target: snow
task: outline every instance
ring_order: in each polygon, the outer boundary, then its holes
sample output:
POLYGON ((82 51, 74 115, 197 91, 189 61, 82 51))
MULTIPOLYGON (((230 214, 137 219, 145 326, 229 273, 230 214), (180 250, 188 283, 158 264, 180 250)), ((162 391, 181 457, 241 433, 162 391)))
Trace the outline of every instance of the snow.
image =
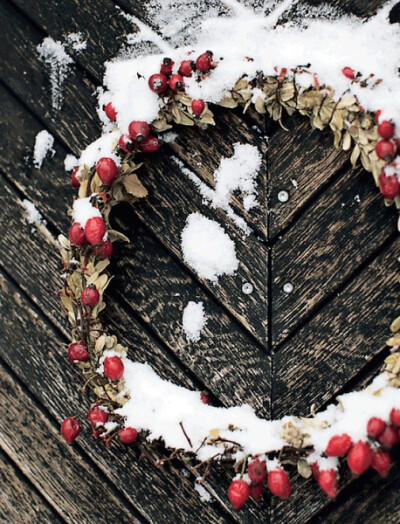
POLYGON ((199 302, 189 301, 183 312, 182 322, 184 331, 186 335, 188 342, 196 342, 200 340, 200 335, 201 331, 206 324, 207 323, 207 319, 204 312, 204 307, 203 302, 199 302))
POLYGON ((56 151, 53 149, 54 141, 54 137, 46 130, 42 130, 36 135, 35 139, 34 152, 34 156, 33 161, 35 168, 40 169, 44 160, 48 153, 51 153, 53 157, 56 151))
POLYGON ((24 199, 22 202, 23 207, 25 208, 26 214, 26 219, 29 224, 33 224, 38 222, 42 224, 43 220, 42 216, 33 203, 27 199, 24 199))
POLYGON ((90 218, 95 217, 100 217, 102 216, 99 210, 90 203, 90 196, 86 198, 81 198, 74 201, 73 206, 73 212, 72 216, 73 218, 73 222, 76 222, 80 224, 82 228, 85 228, 86 223, 90 218))
POLYGON ((199 213, 193 213, 186 219, 186 225, 182 233, 181 240, 181 246, 184 259, 198 274, 202 278, 204 278, 216 283, 219 277, 225 274, 232 275, 237 269, 239 264, 236 256, 235 244, 220 225, 215 221, 207 218, 199 213))
POLYGON ((212 497, 208 491, 198 482, 196 481, 194 484, 194 488, 197 492, 199 495, 201 501, 204 502, 210 502, 212 501, 212 497))
POLYGON ((75 156, 71 154, 67 154, 64 160, 64 167, 66 171, 70 171, 74 169, 78 164, 79 163, 78 159, 75 156))
POLYGON ((117 130, 104 134, 99 138, 93 142, 82 152, 78 162, 80 168, 77 173, 77 177, 79 175, 81 170, 85 165, 89 168, 93 167, 97 162, 97 160, 103 157, 108 157, 113 159, 117 165, 121 165, 121 161, 120 157, 116 155, 115 150, 120 134, 117 130))
MULTIPOLYGON (((202 404, 199 391, 192 391, 160 378, 150 366, 124 358, 125 371, 124 375, 125 391, 130 397, 126 404, 115 411, 125 418, 125 425, 134 427, 140 431, 149 431, 149 440, 162 439, 167 447, 196 452, 198 460, 205 460, 212 457, 218 458, 225 448, 215 445, 212 439, 218 435, 222 438, 239 443, 241 449, 235 455, 236 461, 247 454, 253 455, 268 453, 280 450, 286 443, 282 436, 283 425, 290 421, 296 425, 305 433, 311 434, 309 439, 314 448, 314 452, 309 458, 310 463, 316 459, 323 469, 337 468, 337 459, 325 459, 321 457, 331 436, 347 432, 354 441, 367 440, 366 426, 370 417, 377 416, 388 422, 390 412, 393 407, 400 408, 400 390, 388 386, 385 374, 379 375, 369 387, 363 390, 346 394, 339 397, 340 403, 331 405, 323 412, 317 414, 317 421, 325 421, 327 426, 322 429, 310 429, 307 419, 286 416, 279 420, 272 421, 258 418, 251 407, 246 404, 234 407, 224 408, 202 404), (189 439, 184 435, 183 427, 189 439)), ((280 465, 276 459, 267 463, 269 471, 280 465)))
POLYGON ((40 58, 43 62, 49 66, 50 70, 51 95, 52 105, 53 109, 57 110, 61 109, 63 100, 63 87, 64 81, 68 73, 68 68, 73 62, 72 58, 66 53, 65 46, 59 41, 55 41, 50 37, 46 37, 41 44, 36 47, 40 58))
POLYGON ((86 49, 87 45, 86 39, 85 41, 83 35, 83 34, 79 32, 77 33, 71 33, 67 35, 67 44, 70 45, 73 50, 77 52, 80 52, 86 49))

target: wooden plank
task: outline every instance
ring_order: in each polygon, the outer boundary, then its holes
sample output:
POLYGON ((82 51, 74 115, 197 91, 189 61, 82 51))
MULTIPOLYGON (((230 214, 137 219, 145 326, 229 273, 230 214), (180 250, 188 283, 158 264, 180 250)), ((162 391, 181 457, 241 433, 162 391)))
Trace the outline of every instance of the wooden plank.
MULTIPOLYGON (((132 237, 132 245, 119 247, 116 252, 117 278, 113 285, 118 297, 124 298, 157 335, 167 343, 171 354, 175 354, 226 406, 241 402, 250 402, 261 415, 269 414, 270 359, 240 328, 182 269, 161 246, 156 243, 133 217, 130 207, 126 207, 117 227, 132 237), (198 344, 188 345, 181 328, 182 310, 185 304, 184 298, 202 300, 210 320, 204 336, 198 344), (231 348, 235 348, 236 367, 231 367, 231 348), (173 296, 177 285, 181 293, 181 299, 173 296), (172 329, 170 322, 179 330, 179 338, 172 329), (241 380, 242 375, 248 375, 248 381, 241 380), (151 297, 156 300, 158 306, 151 310, 155 305, 151 297)), ((12 155, 6 154, 7 146, 0 154, 0 160, 3 154, 8 176, 29 199, 33 201, 42 214, 58 229, 67 228, 63 207, 67 208, 72 192, 63 182, 62 160, 66 152, 60 145, 54 159, 45 161, 41 172, 32 170, 29 178, 24 175, 23 153, 30 141, 29 133, 37 132, 37 123, 5 90, 0 88, 0 102, 7 112, 16 116, 3 127, 8 145, 14 144, 12 155), (17 138, 23 134, 22 129, 28 129, 27 144, 17 138), (48 178, 54 179, 54 184, 48 185, 48 178)), ((4 249, 3 262, 10 271, 16 260, 22 260, 18 270, 21 274, 21 283, 29 282, 31 268, 24 265, 24 257, 31 256, 31 249, 39 249, 40 240, 35 242, 35 248, 25 242, 20 248, 20 238, 14 237, 14 231, 21 230, 28 233, 30 229, 23 221, 21 209, 13 202, 16 197, 11 190, 4 204, 4 214, 10 225, 8 231, 13 238, 3 237, 4 249)), ((56 248, 44 241, 37 255, 41 265, 34 260, 37 274, 43 274, 42 280, 50 279, 50 289, 54 290, 62 285, 57 275, 59 266, 56 248), (47 275, 45 268, 50 272, 46 256, 51 260, 51 277, 47 275)), ((40 286, 35 292, 35 296, 42 296, 46 311, 55 311, 51 314, 59 323, 58 299, 40 286)), ((164 359, 156 366, 170 371, 171 362, 164 359)), ((119 333, 117 316, 110 315, 112 322, 116 320, 116 326, 119 333)), ((140 334, 142 329, 138 325, 132 332, 140 334)), ((148 342, 148 356, 152 353, 152 343, 148 342)))
MULTIPOLYGON (((53 38, 62 40, 68 32, 76 31, 84 34, 90 32, 88 36, 88 48, 82 53, 72 54, 78 62, 93 75, 99 85, 101 84, 105 61, 117 54, 116 44, 120 45, 122 35, 127 32, 132 32, 132 26, 109 1, 99 3, 99 0, 92 4, 90 10, 84 8, 79 0, 64 0, 63 9, 69 15, 62 17, 56 16, 58 5, 54 0, 46 2, 21 0, 15 0, 15 4, 45 31, 50 33, 53 38), (104 20, 111 20, 107 25, 107 31, 104 31, 104 20), (114 43, 111 47, 105 45, 105 41, 114 43)), ((217 169, 221 156, 232 156, 234 143, 252 143, 265 153, 266 145, 263 139, 263 118, 255 112, 252 113, 252 122, 254 129, 241 118, 238 113, 217 108, 216 126, 209 126, 206 133, 201 133, 200 140, 198 128, 191 128, 180 134, 177 140, 169 146, 183 159, 197 175, 211 187, 214 186, 213 172, 217 169)), ((266 239, 266 227, 265 210, 263 205, 246 212, 236 196, 232 196, 232 208, 248 222, 250 226, 266 239)), ((260 194, 259 199, 262 205, 266 199, 265 172, 260 172, 259 179, 260 194)), ((177 131, 183 129, 176 127, 177 131)))
MULTIPOLYGON (((266 311, 266 295, 267 279, 265 273, 262 269, 268 256, 266 247, 254 237, 250 236, 244 242, 240 233, 231 229, 231 235, 235 242, 241 263, 236 277, 223 278, 219 286, 214 286, 203 280, 203 285, 228 307, 232 315, 244 324, 247 330, 256 336, 261 345, 265 343, 266 316, 260 319, 260 311, 266 311), (243 282, 251 282, 256 290, 244 300, 240 290, 243 282), (247 255, 252 250, 255 256, 247 255), (230 292, 233 283, 235 292, 230 292)), ((146 214, 140 214, 142 219, 162 242, 168 244, 168 248, 184 263, 180 252, 180 234, 189 213, 202 208, 202 199, 195 189, 185 184, 185 192, 182 186, 182 177, 173 163, 164 158, 158 157, 158 160, 154 159, 151 169, 152 176, 148 176, 145 182, 153 194, 141 209, 146 209, 146 214), (165 186, 170 194, 177 190, 176 198, 164 202, 159 198, 165 196, 165 186), (163 224, 159 223, 161 206, 163 206, 163 224)), ((13 33, 12 41, 15 47, 24 48, 26 39, 23 35, 21 24, 27 32, 26 24, 15 14, 0 7, 0 15, 8 17, 7 28, 14 24, 13 33)), ((46 122, 55 134, 65 140, 73 147, 77 145, 80 129, 72 140, 65 134, 63 126, 54 127, 47 119, 40 106, 33 103, 32 91, 34 87, 30 85, 30 93, 27 97, 27 105, 46 122)), ((33 51, 28 64, 25 57, 25 48, 16 67, 32 69, 36 76, 41 65, 35 60, 33 51)), ((24 100, 27 86, 13 81, 10 85, 6 80, 7 70, 4 79, 6 84, 11 86, 24 100)), ((65 105, 64 125, 79 121, 74 114, 69 112, 65 105)), ((80 92, 80 79, 70 79, 69 86, 80 92)), ((222 220, 226 220, 223 212, 215 214, 222 220)), ((12 71, 13 78, 19 75, 12 71)))
POLYGON ((398 262, 395 255, 400 247, 400 240, 397 235, 394 242, 388 244, 379 256, 339 293, 334 297, 329 306, 325 308, 310 321, 301 331, 288 341, 274 357, 273 416, 279 417, 288 412, 298 415, 307 415, 309 407, 314 404, 316 409, 328 400, 385 347, 384 343, 389 331, 389 325, 395 315, 400 287, 398 280, 398 262))
MULTIPOLYGON (((59 264, 57 252, 47 237, 42 237, 38 234, 30 235, 31 227, 23 223, 21 209, 15 196, 4 179, 3 186, 5 194, 0 197, 4 216, 12 237, 3 238, 4 245, 0 249, 1 257, 0 261, 13 276, 21 287, 28 293, 51 321, 60 327, 59 304, 53 290, 60 286, 57 276, 59 264), (56 281, 50 288, 42 282, 47 282, 51 273, 56 281)), ((108 309, 108 316, 111 332, 118 333, 120 341, 133 350, 133 359, 143 362, 147 362, 163 377, 189 388, 203 389, 202 384, 197 381, 193 382, 191 378, 178 360, 173 358, 153 339, 148 336, 143 328, 127 310, 116 302, 114 295, 108 309)), ((65 350, 59 344, 65 344, 65 340, 58 342, 60 354, 59 368, 52 363, 51 372, 57 374, 60 381, 60 391, 68 384, 70 395, 77 396, 76 405, 81 401, 77 386, 81 383, 81 376, 66 366, 65 350)), ((229 475, 221 474, 217 476, 210 475, 208 479, 209 489, 226 505, 226 488, 229 483, 229 475)), ((240 401, 241 382, 239 376, 238 383, 231 386, 240 393, 229 391, 226 385, 236 371, 231 370, 230 375, 225 375, 218 386, 225 391, 224 403, 233 404, 232 394, 238 395, 237 401, 240 401)), ((21 347, 21 366, 17 372, 24 374, 24 380, 29 381, 29 376, 35 366, 42 366, 41 359, 30 364, 29 369, 25 369, 27 348, 21 347)), ((258 388, 260 395, 259 403, 265 403, 265 409, 269 408, 268 387, 263 376, 265 387, 262 391, 262 382, 255 382, 254 387, 258 388)), ((246 522, 261 511, 251 504, 239 517, 239 522, 246 522)), ((170 482, 162 477, 159 483, 155 483, 155 492, 164 497, 170 496, 169 489, 165 490, 163 485, 170 482)), ((37 325, 37 320, 26 320, 26 337, 31 337, 31 325, 37 325)), ((147 485, 150 492, 152 487, 151 475, 155 473, 147 463, 148 473, 147 485)), ((114 480, 120 488, 120 482, 131 483, 126 480, 120 480, 119 474, 114 470, 121 466, 118 460, 113 471, 118 476, 114 480)), ((58 405, 53 414, 58 417, 65 412, 63 405, 58 405)), ((110 459, 105 467, 109 471, 114 463, 110 459)), ((10 365, 16 364, 16 357, 10 355, 10 365)), ((16 311, 8 313, 11 318, 21 315, 16 311)), ((146 500, 141 500, 140 504, 144 503, 146 511, 151 511, 146 506, 146 500)), ((51 389, 48 396, 58 394, 51 389)), ((103 457, 95 456, 95 461, 103 460, 103 457)), ((43 334, 41 330, 39 339, 42 344, 43 334)), ((248 395, 255 395, 249 388, 248 395)), ((68 338, 68 327, 64 331, 68 338)), ((9 341, 7 347, 14 347, 9 341)), ((249 373, 244 367, 242 373, 249 373)), ((52 374, 48 380, 55 380, 52 374)), ((268 513, 268 506, 262 510, 268 513)), ((143 469, 136 473, 142 475, 143 469)), ((220 372, 216 367, 215 374, 220 372)), ((87 446, 93 446, 92 441, 87 446)), ((173 265, 168 261, 167 266, 173 265)), ((247 387, 245 380, 243 386, 247 387)), ((62 324, 61 329, 66 327, 62 324)))
POLYGON ((289 131, 282 128, 277 129, 270 138, 268 144, 268 164, 269 238, 273 240, 298 219, 302 212, 302 208, 308 205, 319 195, 324 191, 338 172, 343 166, 348 165, 348 155, 345 151, 334 149, 332 135, 328 130, 323 132, 310 129, 309 119, 300 115, 296 114, 285 120, 285 126, 289 131), (278 199, 279 191, 286 191, 289 195, 289 200, 282 204, 278 199))
POLYGON ((111 490, 104 490, 104 480, 95 468, 86 463, 76 449, 65 444, 59 432, 26 394, 0 363, 0 400, 3 413, 7 412, 7 416, 0 419, 0 448, 17 463, 24 473, 51 505, 55 506, 66 521, 88 523, 95 521, 101 523, 113 521, 124 522, 144 522, 144 520, 139 520, 111 490))
MULTIPOLYGON (((18 377, 23 381, 34 396, 60 424, 65 415, 86 413, 89 408, 89 399, 80 393, 78 386, 82 381, 77 370, 67 362, 64 343, 60 338, 57 332, 46 323, 38 312, 33 310, 4 273, 0 272, 2 295, 0 326, 2 331, 4 348, 2 358, 18 377), (43 365, 45 356, 48 365, 43 365), (8 321, 18 318, 18 322, 8 321)), ((193 488, 193 481, 174 468, 163 473, 156 470, 147 460, 139 461, 138 449, 115 444, 108 451, 104 445, 92 438, 87 424, 81 414, 80 419, 83 426, 77 445, 93 460, 108 479, 99 478, 99 487, 107 483, 115 486, 138 511, 150 521, 161 522, 165 509, 174 521, 184 522, 193 511, 211 522, 227 522, 232 520, 222 514, 220 505, 203 504, 193 488), (162 508, 158 502, 161 498, 164 502, 162 508), (179 485, 179 492, 174 488, 179 485)), ((87 479, 99 476, 97 468, 91 473, 80 472, 81 477, 86 484, 90 484, 87 479)), ((10 428, 10 440, 13 432, 17 430, 22 420, 15 418, 15 427, 10 428)), ((61 442, 61 436, 56 446, 67 449, 74 449, 61 442)), ((70 461, 83 462, 77 455, 71 455, 70 461)), ((31 456, 32 461, 40 467, 40 461, 31 456)), ((48 459, 51 466, 60 462, 48 459)), ((65 498, 65 504, 69 505, 69 499, 65 498)), ((8 446, 6 452, 12 457, 8 446)), ((61 456, 58 451, 52 456, 61 456)), ((86 506, 81 502, 82 511, 86 506)), ((3 425, 7 426, 7 421, 3 420, 3 425)), ((58 428, 54 431, 58 435, 58 428)))
POLYGON ((386 208, 380 194, 376 189, 372 177, 360 168, 345 173, 331 186, 320 197, 282 238, 276 242, 272 250, 272 343, 277 346, 312 312, 321 307, 321 303, 352 275, 365 260, 373 255, 396 230, 396 219, 393 208, 386 208), (294 285, 293 293, 284 293, 283 287, 288 281, 294 285))
POLYGON ((39 61, 36 48, 46 35, 33 26, 8 2, 2 2, 0 6, 0 22, 3 29, 0 35, 0 58, 3 64, 0 74, 0 78, 12 91, 17 92, 23 101, 40 120, 45 121, 50 131, 54 133, 77 153, 100 135, 101 127, 96 116, 96 102, 93 93, 96 87, 85 75, 73 68, 64 84, 64 101, 61 112, 55 115, 51 105, 49 79, 44 67, 39 61))
POLYGON ((64 522, 38 493, 10 460, 5 453, 0 450, 0 483, 2 487, 0 494, 0 520, 5 523, 20 522, 22 517, 25 524, 31 524, 50 523, 59 524, 64 522))

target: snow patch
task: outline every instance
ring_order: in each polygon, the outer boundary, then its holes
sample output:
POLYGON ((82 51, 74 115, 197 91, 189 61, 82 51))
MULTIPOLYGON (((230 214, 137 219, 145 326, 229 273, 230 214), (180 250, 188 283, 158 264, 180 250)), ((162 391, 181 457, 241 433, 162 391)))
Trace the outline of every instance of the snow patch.
POLYGON ((29 224, 40 223, 44 223, 42 215, 40 213, 32 202, 25 198, 22 202, 23 207, 25 208, 25 213, 26 211, 25 217, 27 221, 29 224))
POLYGON ((181 241, 181 246, 184 259, 198 274, 202 278, 204 278, 216 283, 219 277, 225 274, 232 275, 237 270, 239 263, 236 256, 235 244, 227 234, 220 224, 198 213, 192 213, 187 219, 185 228, 182 232, 181 241))
POLYGON ((76 222, 80 224, 82 228, 85 228, 86 223, 90 218, 95 217, 102 217, 102 216, 99 210, 90 203, 90 196, 86 198, 81 198, 74 201, 73 206, 73 212, 72 216, 73 218, 73 222, 76 222))
POLYGON ((34 149, 33 161, 35 168, 40 169, 44 160, 48 153, 51 153, 53 157, 56 151, 53 149, 54 141, 54 137, 46 130, 42 130, 36 135, 34 149))
POLYGON ((182 322, 184 331, 186 335, 188 342, 196 342, 200 340, 200 335, 201 331, 206 324, 207 323, 207 319, 205 315, 204 310, 203 302, 199 302, 189 301, 183 312, 182 322))

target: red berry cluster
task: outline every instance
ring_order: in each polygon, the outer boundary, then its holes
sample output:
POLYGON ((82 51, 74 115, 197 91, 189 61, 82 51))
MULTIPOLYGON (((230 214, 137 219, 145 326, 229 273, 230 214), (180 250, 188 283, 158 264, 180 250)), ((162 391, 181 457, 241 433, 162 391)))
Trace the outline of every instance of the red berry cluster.
POLYGON ((250 480, 250 483, 242 479, 236 479, 229 485, 228 494, 230 501, 235 510, 241 509, 250 497, 256 500, 260 500, 264 487, 265 480, 268 487, 272 494, 283 499, 288 498, 291 492, 291 487, 288 475, 284 469, 280 466, 274 466, 271 470, 267 472, 266 461, 256 457, 251 460, 248 465, 247 473, 250 480))
POLYGON ((392 200, 398 195, 400 194, 400 184, 397 171, 398 162, 395 162, 396 155, 399 155, 400 151, 400 138, 395 137, 395 125, 391 122, 387 120, 379 121, 380 111, 375 113, 378 124, 377 130, 381 139, 377 142, 375 150, 378 157, 386 162, 387 165, 382 168, 378 181, 381 194, 387 199, 392 200), (393 173, 389 174, 390 168, 392 168, 393 173))
MULTIPOLYGON (((89 243, 91 246, 92 251, 97 257, 102 259, 106 258, 110 258, 113 252, 113 247, 112 243, 109 239, 103 240, 106 232, 106 226, 102 217, 95 216, 86 221, 85 228, 83 228, 79 222, 74 222, 69 229, 68 237, 71 245, 81 249, 89 243)), ((94 304, 86 304, 89 305, 96 305, 94 304)))
MULTIPOLYGON (((164 58, 160 68, 160 72, 150 76, 148 83, 151 90, 156 93, 161 94, 165 93, 168 88, 173 92, 183 90, 185 85, 185 78, 191 77, 194 73, 198 75, 199 79, 204 79, 209 72, 217 65, 213 60, 213 55, 211 51, 208 51, 198 56, 196 60, 183 60, 179 66, 178 72, 174 74, 174 62, 169 58, 164 58)), ((204 100, 198 99, 192 101, 191 106, 194 117, 200 117, 205 108, 204 100)))

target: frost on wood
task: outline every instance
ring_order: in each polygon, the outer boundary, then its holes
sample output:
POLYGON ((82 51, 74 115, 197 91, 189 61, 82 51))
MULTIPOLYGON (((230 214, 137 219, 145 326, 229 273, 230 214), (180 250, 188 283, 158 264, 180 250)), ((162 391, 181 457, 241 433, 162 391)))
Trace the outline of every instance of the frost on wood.
POLYGON ((22 202, 23 207, 24 206, 26 214, 25 216, 27 221, 29 224, 33 224, 37 222, 39 222, 39 223, 43 221, 43 217, 32 202, 26 199, 25 198, 22 202))
POLYGON ((61 110, 63 99, 63 87, 64 81, 68 73, 69 66, 73 63, 73 59, 66 53, 65 47, 61 42, 53 40, 51 37, 46 37, 41 44, 36 47, 40 58, 49 68, 50 72, 51 96, 52 106, 54 110, 61 110))
POLYGON ((37 134, 35 140, 33 160, 35 168, 40 169, 44 160, 49 151, 54 157, 55 151, 53 148, 54 138, 47 130, 43 130, 37 134))
POLYGON ((183 312, 182 322, 184 331, 186 335, 188 342, 197 342, 200 338, 201 331, 205 325, 207 321, 204 310, 203 302, 199 302, 189 301, 183 312))
POLYGON ((181 246, 184 259, 200 276, 213 282, 217 282, 218 278, 225 274, 232 275, 237 269, 239 263, 236 256, 235 244, 220 225, 215 221, 207 218, 199 213, 193 213, 187 218, 186 225, 181 236, 181 246))

